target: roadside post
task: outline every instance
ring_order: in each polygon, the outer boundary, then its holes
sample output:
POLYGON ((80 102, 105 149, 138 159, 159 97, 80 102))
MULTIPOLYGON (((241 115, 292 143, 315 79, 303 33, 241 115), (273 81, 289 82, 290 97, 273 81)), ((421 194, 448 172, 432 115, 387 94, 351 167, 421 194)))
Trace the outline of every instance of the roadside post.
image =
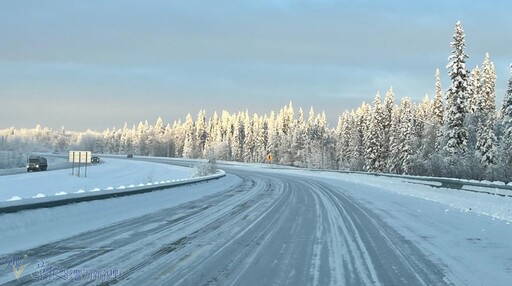
POLYGON ((69 160, 72 164, 72 175, 76 174, 74 173, 75 163, 79 164, 78 165, 77 176, 80 177, 81 175, 81 168, 82 162, 85 166, 84 167, 84 177, 87 177, 87 165, 91 163, 91 151, 69 151, 69 160))

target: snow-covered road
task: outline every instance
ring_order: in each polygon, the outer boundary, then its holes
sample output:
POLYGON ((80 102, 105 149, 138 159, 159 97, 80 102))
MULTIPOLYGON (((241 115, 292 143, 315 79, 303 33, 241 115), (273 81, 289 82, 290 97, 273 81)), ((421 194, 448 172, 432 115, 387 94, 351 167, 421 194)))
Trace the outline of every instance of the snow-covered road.
POLYGON ((12 241, 0 254, 6 265, 18 258, 17 267, 31 263, 17 281, 10 267, 0 267, 0 283, 55 284, 70 283, 74 285, 105 283, 157 285, 438 285, 507 285, 512 277, 512 228, 509 222, 471 212, 452 211, 446 205, 394 192, 375 186, 356 183, 345 178, 310 176, 298 172, 234 166, 225 168, 229 175, 213 182, 177 188, 171 190, 128 197, 0 216, 0 225, 7 241, 12 241))

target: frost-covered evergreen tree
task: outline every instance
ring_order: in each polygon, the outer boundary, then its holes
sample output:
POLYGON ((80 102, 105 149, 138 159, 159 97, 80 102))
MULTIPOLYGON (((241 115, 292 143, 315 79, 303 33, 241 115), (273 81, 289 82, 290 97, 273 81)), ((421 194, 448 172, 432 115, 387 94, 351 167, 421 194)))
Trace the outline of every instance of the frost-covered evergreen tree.
POLYGON ((372 172, 379 172, 383 170, 382 147, 383 134, 384 128, 383 124, 385 119, 385 115, 382 108, 380 99, 380 95, 381 94, 377 93, 374 99, 373 104, 373 108, 371 112, 370 120, 368 130, 365 135, 365 142, 367 142, 366 150, 365 163, 365 170, 372 172))
POLYGON ((175 145, 175 152, 174 156, 177 157, 182 157, 183 153, 184 146, 185 140, 185 132, 181 119, 179 119, 173 123, 173 133, 175 145))
POLYGON ((307 137, 303 111, 302 108, 299 108, 297 121, 294 128, 293 133, 292 146, 291 146, 293 158, 293 165, 300 167, 305 167, 306 161, 306 137, 307 137))
POLYGON ((441 150, 443 145, 443 131, 442 127, 444 126, 444 118, 445 110, 443 100, 443 94, 442 89, 439 69, 436 69, 435 77, 436 81, 436 93, 433 104, 433 118, 435 119, 433 128, 436 132, 435 145, 435 151, 437 152, 441 150))
POLYGON ((468 81, 468 112, 469 114, 477 112, 480 98, 481 98, 482 93, 481 72, 479 66, 476 66, 471 72, 470 77, 468 81))
POLYGON ((496 77, 494 65, 489 58, 489 54, 487 54, 482 67, 481 92, 478 98, 476 112, 478 114, 477 119, 477 131, 476 155, 485 170, 488 170, 493 167, 497 162, 497 154, 496 137, 494 132, 496 107, 495 106, 495 89, 496 77))
POLYGON ((244 125, 245 134, 243 154, 243 162, 256 162, 255 154, 256 156, 256 143, 255 130, 257 127, 257 123, 258 119, 257 114, 253 114, 253 120, 251 121, 248 115, 244 117, 243 125, 244 125))
POLYGON ((137 127, 137 136, 134 138, 136 139, 135 144, 138 148, 138 152, 137 153, 144 156, 147 156, 149 152, 148 145, 148 140, 149 124, 147 120, 144 123, 140 122, 139 123, 137 127))
POLYGON ((501 114, 503 118, 508 119, 504 121, 506 122, 504 123, 508 126, 506 127, 512 127, 512 116, 512 63, 510 67, 511 71, 510 77, 508 83, 508 88, 504 97, 502 106, 501 110, 501 114))
POLYGON ((481 102, 483 96, 482 91, 482 76, 480 68, 477 65, 472 71, 468 80, 468 113, 465 119, 465 124, 468 131, 468 149, 472 152, 474 152, 476 144, 477 138, 477 129, 480 124, 480 114, 482 113, 479 106, 481 102))
POLYGON ((354 119, 354 124, 352 130, 351 138, 350 142, 351 158, 350 166, 351 170, 356 170, 361 171, 364 169, 366 150, 365 135, 368 129, 368 125, 370 114, 371 106, 363 102, 362 104, 352 115, 354 119))
POLYGON ((467 151, 467 141, 468 135, 464 122, 467 111, 467 82, 468 72, 466 69, 465 64, 467 57, 464 50, 465 49, 464 30, 459 20, 456 25, 454 39, 451 45, 454 49, 451 56, 449 57, 450 63, 446 66, 450 70, 449 75, 452 82, 451 87, 448 89, 446 97, 447 107, 447 112, 445 120, 446 138, 446 145, 444 149, 448 154, 451 157, 464 155, 467 151))
POLYGON ((182 158, 195 158, 196 154, 196 143, 195 126, 191 115, 187 114, 183 128, 184 134, 184 142, 182 158))
POLYGON ((258 123, 257 126, 255 139, 256 141, 256 162, 265 162, 266 159, 268 154, 267 152, 268 138, 268 119, 266 113, 263 117, 259 117, 258 123))
POLYGON ((231 146, 233 160, 238 161, 243 161, 242 155, 243 155, 245 136, 244 121, 244 117, 249 115, 245 113, 240 113, 232 118, 234 123, 233 128, 233 136, 231 141, 232 147, 231 146))
POLYGON ((350 155, 350 145, 351 123, 351 117, 349 112, 345 111, 339 118, 338 123, 336 129, 335 136, 336 140, 335 145, 337 157, 336 163, 338 169, 345 169, 349 168, 349 164, 351 156, 350 155))
POLYGON ((330 133, 327 127, 327 121, 325 112, 320 113, 315 120, 316 138, 316 146, 318 146, 318 152, 320 156, 319 161, 320 168, 324 169, 325 168, 331 168, 330 159, 330 151, 333 146, 332 142, 330 139, 330 133))
POLYGON ((413 123, 413 132, 411 140, 413 148, 413 155, 410 161, 408 172, 412 174, 424 174, 428 168, 428 162, 436 152, 435 145, 436 145, 437 135, 439 125, 436 124, 438 119, 435 117, 434 106, 434 100, 429 99, 428 95, 426 95, 422 102, 418 106, 415 113, 413 123))
POLYGON ((271 112, 267 119, 267 129, 268 135, 267 140, 268 140, 266 153, 267 155, 271 155, 272 157, 273 162, 279 162, 279 158, 278 149, 279 140, 278 127, 276 121, 276 117, 274 111, 271 111, 271 112))
POLYGON ((401 100, 400 107, 394 110, 392 117, 391 140, 391 153, 390 159, 388 162, 388 168, 392 173, 405 174, 410 173, 412 164, 413 147, 412 145, 414 124, 413 126, 414 107, 409 98, 406 97, 401 100))
POLYGON ((412 174, 413 163, 414 147, 414 143, 416 139, 414 132, 415 127, 414 122, 414 112, 415 114, 414 106, 408 97, 402 99, 400 110, 400 123, 400 131, 402 135, 402 142, 400 145, 400 150, 401 172, 404 174, 412 174))
POLYGON ((170 124, 167 124, 164 131, 163 138, 163 144, 165 151, 165 157, 171 157, 174 153, 175 151, 175 147, 173 139, 173 130, 170 124))
POLYGON ((197 146, 197 151, 196 149, 197 154, 203 154, 205 149, 206 141, 208 137, 208 133, 206 127, 206 114, 205 110, 200 110, 197 116, 197 119, 195 124, 196 128, 195 133, 196 138, 195 139, 197 146))
POLYGON ((383 171, 387 171, 387 167, 390 154, 390 137, 392 117, 393 110, 395 107, 395 101, 394 103, 395 97, 394 92, 392 87, 386 92, 384 102, 383 111, 384 119, 383 117, 382 128, 383 128, 382 133, 382 164, 383 171))
POLYGON ((402 137, 400 125, 401 125, 400 117, 400 113, 399 108, 395 107, 392 112, 391 124, 390 131, 390 154, 389 158, 387 162, 387 166, 386 168, 388 172, 395 173, 401 173, 401 167, 400 156, 401 152, 400 145, 402 142, 402 137))
POLYGON ((500 139, 499 148, 499 152, 500 156, 497 169, 501 171, 500 175, 500 179, 506 182, 512 181, 512 63, 510 69, 510 77, 508 83, 508 88, 504 97, 501 112, 502 120, 501 118, 501 123, 503 131, 503 134, 500 139))
POLYGON ((288 106, 284 106, 280 111, 278 115, 277 121, 278 127, 278 132, 280 135, 280 141, 278 145, 280 158, 280 164, 289 165, 293 163, 294 152, 291 148, 293 141, 293 134, 292 130, 295 128, 294 115, 294 111, 293 106, 291 101, 288 106))

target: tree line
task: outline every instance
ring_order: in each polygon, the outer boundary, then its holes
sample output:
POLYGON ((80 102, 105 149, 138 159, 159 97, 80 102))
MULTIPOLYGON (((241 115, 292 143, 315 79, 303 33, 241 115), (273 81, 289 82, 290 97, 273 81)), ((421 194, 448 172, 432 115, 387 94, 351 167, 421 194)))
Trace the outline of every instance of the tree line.
POLYGON ((388 89, 382 100, 378 92, 371 104, 363 102, 357 109, 343 112, 334 128, 328 126, 325 113, 315 113, 312 106, 306 115, 302 108, 296 110, 291 102, 277 112, 261 115, 246 112, 231 113, 224 111, 207 117, 205 109, 200 111, 194 119, 189 113, 185 119, 166 124, 160 117, 153 125, 147 121, 128 127, 107 129, 102 132, 88 130, 84 132, 74 132, 37 127, 33 129, 0 129, 0 150, 10 150, 14 152, 24 152, 35 148, 59 150, 78 149, 90 150, 96 153, 124 154, 131 153, 142 155, 191 158, 214 157, 221 160, 264 163, 272 156, 272 163, 301 167, 433 176, 510 181, 512 177, 512 72, 501 110, 496 109, 496 78, 495 67, 487 53, 481 65, 475 67, 470 71, 466 69, 465 37, 462 25, 458 21, 451 45, 453 49, 447 67, 451 82, 449 87, 443 92, 439 69, 435 74, 436 95, 432 99, 427 96, 419 103, 414 103, 407 96, 396 102, 393 88, 388 89))

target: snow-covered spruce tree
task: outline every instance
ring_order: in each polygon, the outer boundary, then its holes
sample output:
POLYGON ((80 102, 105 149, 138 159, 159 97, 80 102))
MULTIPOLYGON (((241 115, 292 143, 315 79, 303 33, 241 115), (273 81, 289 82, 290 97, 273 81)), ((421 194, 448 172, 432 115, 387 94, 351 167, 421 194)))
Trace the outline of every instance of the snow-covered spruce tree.
POLYGON ((414 104, 410 100, 410 98, 406 97, 401 100, 400 111, 400 126, 399 131, 403 140, 399 146, 400 150, 399 158, 401 165, 401 173, 406 174, 411 174, 412 163, 413 164, 412 160, 414 152, 414 148, 413 143, 415 138, 414 135, 414 116, 415 110, 414 104))
POLYGON ((354 123, 352 130, 351 138, 350 143, 350 148, 352 153, 350 165, 350 170, 362 171, 364 167, 364 159, 366 154, 365 147, 366 146, 365 139, 365 135, 368 129, 368 124, 370 116, 370 112, 371 108, 369 104, 363 102, 361 106, 353 113, 354 123))
POLYGON ((465 47, 465 37, 463 28, 459 20, 456 25, 454 39, 451 45, 454 49, 451 56, 449 58, 450 62, 447 66, 452 83, 446 94, 447 110, 445 121, 445 127, 446 145, 444 149, 449 159, 452 159, 453 164, 459 163, 461 158, 467 153, 467 140, 468 136, 466 127, 464 126, 464 122, 467 111, 467 80, 468 72, 465 66, 466 59, 468 58, 464 51, 465 47))
POLYGON ((487 171, 492 171, 495 165, 497 160, 496 137, 494 132, 496 107, 495 106, 495 91, 496 77, 494 65, 489 59, 489 54, 487 54, 482 67, 481 89, 481 93, 478 98, 476 111, 477 115, 477 134, 476 151, 475 153, 483 168, 487 171))
POLYGON ((392 113, 395 106, 394 100, 395 98, 394 92, 392 87, 386 92, 384 100, 383 109, 384 118, 382 128, 383 126, 382 137, 382 165, 383 171, 387 171, 387 163, 389 159, 390 147, 390 134, 392 117, 392 113))
POLYGON ((388 169, 390 173, 405 174, 409 174, 413 163, 412 158, 414 150, 412 145, 414 137, 413 138, 414 128, 414 106, 408 97, 406 97, 401 100, 400 106, 393 110, 390 137, 390 157, 388 161, 388 169))
POLYGON ((468 112, 465 119, 465 124, 468 131, 468 149, 474 153, 477 139, 477 128, 479 124, 479 115, 482 113, 479 109, 479 105, 481 101, 482 95, 482 76, 480 68, 477 65, 471 72, 470 76, 468 80, 468 112))
POLYGON ((184 142, 182 158, 195 158, 196 154, 196 145, 195 126, 191 115, 187 114, 184 125, 183 129, 184 133, 184 142))
MULTIPOLYGON (((309 162, 308 166, 314 168, 325 168, 330 165, 326 160, 326 155, 329 147, 330 147, 328 143, 330 143, 328 139, 327 125, 325 112, 320 113, 322 114, 317 114, 312 121, 308 119, 308 133, 310 142, 309 144, 311 152, 308 158, 309 162)), ((311 113, 310 112, 310 116, 315 114, 311 113)))
POLYGON ((401 173, 400 151, 400 145, 402 142, 400 131, 400 112, 398 107, 395 107, 392 112, 391 122, 390 129, 390 143, 389 158, 387 162, 387 166, 386 168, 388 172, 393 173, 401 173))
POLYGON ((259 118, 256 131, 256 147, 255 145, 256 151, 256 162, 265 162, 267 154, 268 134, 268 122, 267 117, 265 114, 263 117, 259 117, 259 118))
POLYGON ((436 135, 435 148, 436 152, 440 151, 444 145, 443 142, 443 133, 444 119, 445 109, 443 101, 443 95, 440 77, 439 69, 436 69, 435 77, 436 81, 436 94, 434 99, 433 108, 433 115, 435 120, 434 123, 434 128, 436 131, 436 135))
POLYGON ((349 167, 350 157, 350 143, 351 121, 351 117, 349 112, 345 111, 339 118, 338 123, 336 130, 336 145, 337 161, 337 165, 338 169, 346 169, 349 167))
POLYGON ((508 127, 512 127, 512 65, 511 63, 510 70, 511 68, 510 74, 511 72, 510 77, 508 83, 508 88, 504 97, 501 112, 502 117, 507 119, 509 120, 504 121, 504 124, 508 127))
POLYGON ((481 96, 482 90, 482 84, 481 80, 482 78, 481 71, 478 65, 471 72, 468 81, 468 112, 469 114, 474 113, 477 111, 479 102, 481 96))
POLYGON ((202 155, 204 152, 206 142, 208 135, 206 127, 206 114, 205 110, 200 110, 197 116, 197 119, 195 124, 196 128, 195 133, 196 137, 195 141, 197 146, 197 151, 196 149, 197 154, 202 155))
POLYGON ((499 160, 498 169, 500 172, 500 179, 506 182, 512 181, 512 64, 510 65, 511 71, 509 80, 508 84, 508 88, 504 97, 501 113, 502 118, 501 123, 503 131, 503 134, 500 139, 499 148, 499 152, 500 156, 499 160))
POLYGON ((293 165, 300 167, 305 167, 306 159, 305 160, 306 140, 306 131, 305 133, 306 128, 304 118, 304 116, 302 108, 299 108, 297 121, 294 128, 293 132, 293 136, 291 148, 293 157, 293 165))
POLYGON ((436 129, 434 129, 436 121, 433 110, 433 101, 426 95, 416 109, 414 116, 412 125, 413 131, 411 139, 413 154, 409 162, 408 174, 426 174, 427 171, 426 162, 434 155, 435 151, 436 129))
POLYGON ((416 110, 415 118, 414 123, 414 136, 418 138, 418 142, 414 148, 421 148, 423 142, 422 142, 425 138, 426 128, 433 123, 432 115, 433 103, 427 94, 419 104, 416 110))
POLYGON ((181 121, 181 119, 179 119, 173 123, 173 133, 175 145, 175 152, 174 157, 182 157, 184 144, 185 140, 185 134, 183 125, 181 121))
POLYGON ((232 160, 238 161, 242 162, 243 160, 242 156, 244 147, 245 136, 244 123, 243 125, 245 115, 247 114, 239 112, 238 115, 233 115, 233 130, 231 142, 232 160))
POLYGON ((175 144, 174 146, 173 135, 173 131, 171 125, 168 123, 165 128, 164 134, 163 137, 164 142, 163 140, 165 151, 165 157, 171 157, 174 152, 175 144))
POLYGON ((305 147, 306 145, 305 152, 305 157, 306 161, 305 163, 306 167, 310 168, 314 168, 315 162, 315 157, 319 156, 315 152, 316 145, 315 139, 316 141, 315 132, 315 113, 313 108, 311 105, 308 117, 308 119, 305 124, 305 147))
POLYGON ((147 120, 143 123, 139 122, 137 129, 136 143, 135 143, 138 148, 138 154, 145 156, 147 156, 149 151, 148 148, 148 140, 149 124, 147 120))
POLYGON ((284 165, 288 165, 292 164, 294 152, 290 149, 293 141, 293 134, 292 130, 295 128, 294 113, 292 102, 290 102, 288 106, 284 106, 279 112, 277 121, 278 127, 278 131, 281 135, 281 139, 278 145, 280 157, 279 163, 284 165))
POLYGON ((256 162, 255 154, 256 156, 256 143, 255 130, 257 127, 258 116, 255 113, 251 121, 248 115, 244 117, 244 123, 245 136, 244 143, 243 158, 244 162, 256 162))
POLYGON ((271 111, 270 115, 268 116, 267 123, 268 133, 267 142, 267 146, 266 154, 265 156, 269 154, 273 156, 272 157, 273 162, 279 162, 278 146, 280 138, 279 139, 278 127, 276 121, 276 117, 274 111, 271 111))
POLYGON ((365 161, 365 165, 364 170, 371 172, 379 172, 383 170, 382 149, 383 131, 384 129, 383 124, 385 117, 381 104, 380 97, 380 93, 377 92, 373 102, 373 108, 371 111, 370 120, 368 130, 365 134, 365 142, 367 142, 366 151, 365 161))

